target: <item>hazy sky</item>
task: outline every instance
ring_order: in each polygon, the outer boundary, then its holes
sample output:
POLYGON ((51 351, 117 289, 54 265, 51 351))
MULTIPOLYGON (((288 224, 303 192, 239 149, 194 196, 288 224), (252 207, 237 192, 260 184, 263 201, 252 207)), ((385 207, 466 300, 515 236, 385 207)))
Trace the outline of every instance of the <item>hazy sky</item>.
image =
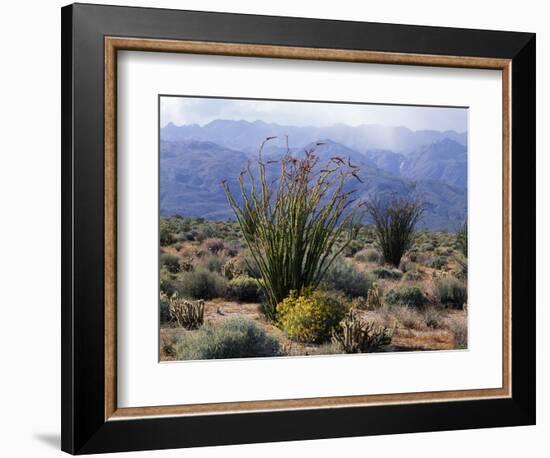
POLYGON ((378 105, 273 101, 184 97, 161 97, 160 108, 161 128, 170 122, 176 125, 193 124, 204 125, 216 119, 274 122, 281 125, 312 126, 321 127, 341 123, 353 126, 364 124, 377 124, 391 126, 405 126, 412 130, 428 129, 441 131, 448 130, 463 132, 467 131, 467 109, 412 106, 378 105))

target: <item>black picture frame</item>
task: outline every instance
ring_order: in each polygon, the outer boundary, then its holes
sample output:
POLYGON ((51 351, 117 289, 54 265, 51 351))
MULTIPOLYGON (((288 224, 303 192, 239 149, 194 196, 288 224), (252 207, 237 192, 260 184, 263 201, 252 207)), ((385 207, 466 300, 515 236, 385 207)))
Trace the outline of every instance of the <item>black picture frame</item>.
POLYGON ((62 7, 62 387, 62 450, 77 454, 357 436, 535 424, 535 124, 535 34, 526 33, 278 17, 79 4, 62 7), (511 59, 512 222, 512 394, 511 398, 333 408, 211 415, 181 416, 105 421, 104 229, 104 36, 206 41, 421 54, 511 59))

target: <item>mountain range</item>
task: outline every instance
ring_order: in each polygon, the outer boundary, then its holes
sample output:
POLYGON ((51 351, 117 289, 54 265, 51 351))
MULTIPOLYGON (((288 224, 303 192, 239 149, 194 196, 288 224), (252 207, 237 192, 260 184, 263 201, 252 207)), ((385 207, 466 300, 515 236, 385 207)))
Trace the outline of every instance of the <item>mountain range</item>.
POLYGON ((356 126, 349 126, 345 124, 336 124, 325 127, 301 126, 287 126, 258 120, 253 122, 217 119, 203 126, 196 124, 177 126, 169 122, 162 130, 162 139, 166 141, 175 141, 192 139, 213 142, 234 149, 251 153, 256 153, 260 143, 268 137, 276 136, 278 140, 274 143, 285 147, 287 136, 291 147, 299 147, 323 139, 330 139, 335 142, 345 145, 349 148, 359 151, 371 149, 383 149, 401 153, 408 153, 420 147, 445 139, 451 139, 465 147, 467 140, 466 133, 458 133, 454 131, 419 130, 414 131, 402 126, 397 127, 368 124, 356 126))
POLYGON ((248 161, 257 157, 260 144, 268 137, 278 136, 265 144, 263 154, 265 159, 278 159, 289 150, 296 157, 312 147, 323 162, 336 155, 348 158, 359 167, 359 175, 362 181, 353 184, 360 199, 393 195, 421 197, 425 204, 425 214, 420 226, 431 229, 457 230, 465 219, 467 206, 467 163, 466 134, 453 131, 442 132, 433 130, 413 131, 404 127, 392 127, 369 125, 354 127, 341 124, 323 128, 280 125, 261 122, 217 120, 203 126, 167 124, 161 131, 160 154, 160 215, 178 214, 204 217, 208 219, 232 219, 233 215, 221 185, 222 180, 227 180, 229 187, 237 194, 239 174, 248 161))

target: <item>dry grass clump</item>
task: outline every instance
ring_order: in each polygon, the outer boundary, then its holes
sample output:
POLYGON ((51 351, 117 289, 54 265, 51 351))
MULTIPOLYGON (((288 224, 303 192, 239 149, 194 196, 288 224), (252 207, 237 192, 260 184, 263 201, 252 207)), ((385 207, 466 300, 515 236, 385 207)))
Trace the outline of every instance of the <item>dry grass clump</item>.
POLYGON ((431 329, 444 329, 448 327, 448 325, 445 320, 444 310, 437 307, 429 306, 419 309, 403 306, 396 306, 386 309, 384 313, 385 317, 384 318, 386 322, 397 322, 398 327, 401 329, 412 329, 422 331, 427 331, 431 329))
POLYGON ((443 309, 442 311, 439 307, 430 307, 426 307, 421 311, 425 324, 428 328, 435 329, 441 329, 445 327, 445 323, 443 309))
POLYGON ((455 277, 450 275, 446 275, 436 281, 435 286, 437 296, 441 304, 451 306, 455 308, 462 308, 467 301, 467 289, 466 285, 455 277))
POLYGON ((403 260, 400 264, 399 269, 404 273, 413 271, 417 271, 417 263, 409 260, 403 260))
POLYGON ((413 270, 412 271, 408 271, 403 275, 402 280, 405 282, 417 282, 421 280, 422 279, 422 275, 419 271, 413 270))
POLYGON ((422 313, 412 308, 404 306, 395 306, 397 307, 392 307, 386 311, 386 320, 391 322, 393 318, 393 320, 397 321, 398 327, 401 329, 411 329, 422 330, 426 329, 426 324, 422 313))
POLYGON ((404 275, 399 269, 393 268, 381 267, 377 267, 371 271, 372 275, 379 279, 389 279, 394 280, 399 279, 404 275))
POLYGON ((172 330, 162 330, 160 334, 160 346, 161 360, 165 361, 174 360, 176 355, 175 346, 178 340, 176 332, 169 332, 172 330))
POLYGON ((368 262, 375 263, 379 263, 383 260, 381 255, 377 250, 373 248, 363 249, 356 253, 354 257, 356 261, 365 263, 368 262))
POLYGON ((448 328, 453 335, 454 340, 455 344, 455 348, 460 349, 466 349, 468 346, 468 332, 467 319, 465 315, 454 315, 447 320, 447 324, 448 328))
POLYGON ((362 296, 358 296, 351 299, 350 304, 350 308, 353 309, 362 310, 366 310, 369 308, 367 298, 366 298, 362 296))
POLYGON ((224 241, 222 239, 218 238, 208 238, 210 239, 205 239, 202 243, 203 246, 210 252, 216 254, 220 253, 225 247, 224 241))

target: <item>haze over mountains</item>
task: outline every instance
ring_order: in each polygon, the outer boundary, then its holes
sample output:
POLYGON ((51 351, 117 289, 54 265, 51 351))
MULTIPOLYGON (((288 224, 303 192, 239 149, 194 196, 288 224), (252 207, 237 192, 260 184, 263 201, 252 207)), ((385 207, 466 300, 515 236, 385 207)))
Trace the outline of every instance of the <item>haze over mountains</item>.
POLYGON ((248 160, 256 158, 260 144, 268 137, 278 136, 267 144, 264 153, 265 158, 277 159, 287 152, 286 139, 293 155, 303 154, 304 149, 323 141, 315 150, 324 161, 335 155, 350 157, 352 162, 360 167, 359 173, 364 183, 352 183, 360 199, 376 196, 383 198, 392 194, 400 196, 419 196, 425 201, 426 211, 421 226, 430 229, 447 229, 453 231, 460 227, 466 216, 467 202, 467 133, 430 130, 413 131, 405 127, 393 127, 374 125, 349 126, 341 124, 325 127, 284 126, 257 121, 215 120, 203 126, 195 124, 179 126, 170 123, 161 129, 160 156, 160 205, 161 215, 177 214, 204 217, 208 219, 232 219, 233 215, 220 184, 225 179, 233 190, 237 190, 239 173, 248 160))
POLYGON ((458 133, 454 131, 419 130, 413 131, 405 127, 396 127, 376 125, 362 125, 354 127, 343 124, 336 124, 326 127, 300 126, 284 126, 273 123, 226 120, 217 119, 203 126, 196 124, 179 126, 169 123, 162 129, 162 140, 171 141, 194 139, 213 142, 233 149, 250 152, 257 152, 258 145, 266 138, 272 136, 278 137, 280 146, 287 135, 292 147, 299 147, 323 139, 328 139, 359 151, 371 149, 383 149, 403 153, 408 153, 420 147, 445 139, 451 139, 464 146, 467 140, 466 133, 458 133))

